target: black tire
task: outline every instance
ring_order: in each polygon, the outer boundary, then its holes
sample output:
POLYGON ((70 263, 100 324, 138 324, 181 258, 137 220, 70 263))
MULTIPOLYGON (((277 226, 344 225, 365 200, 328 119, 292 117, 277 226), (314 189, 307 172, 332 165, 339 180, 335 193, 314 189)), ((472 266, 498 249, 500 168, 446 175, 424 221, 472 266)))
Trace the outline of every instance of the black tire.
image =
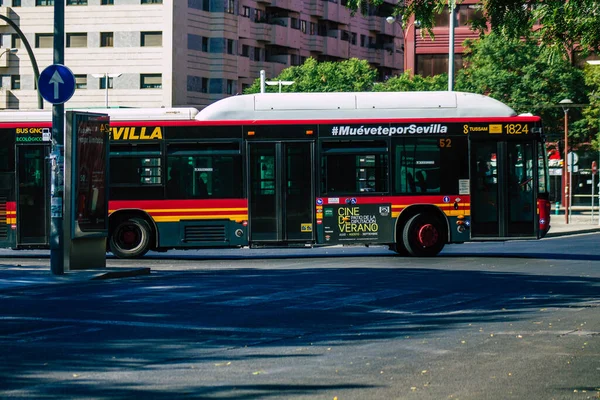
POLYGON ((436 256, 443 248, 446 242, 446 234, 443 227, 443 223, 429 214, 422 213, 414 216, 408 221, 404 228, 402 237, 404 245, 410 255, 418 257, 429 257, 436 256))
POLYGON ((404 245, 403 240, 402 242, 402 238, 401 234, 398 238, 398 239, 397 243, 389 245, 389 249, 395 252, 400 256, 407 257, 405 256, 410 256, 410 254, 404 245))
POLYGON ((148 223, 144 219, 138 218, 130 218, 119 223, 117 227, 113 230, 109 240, 110 250, 117 258, 135 258, 143 256, 150 248, 150 239, 152 231, 148 223))

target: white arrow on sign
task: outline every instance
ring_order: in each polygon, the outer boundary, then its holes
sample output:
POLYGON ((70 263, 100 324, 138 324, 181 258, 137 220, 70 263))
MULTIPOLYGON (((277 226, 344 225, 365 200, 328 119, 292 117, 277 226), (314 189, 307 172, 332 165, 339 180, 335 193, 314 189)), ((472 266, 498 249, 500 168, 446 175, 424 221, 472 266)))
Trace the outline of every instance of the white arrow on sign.
POLYGON ((61 77, 58 71, 59 70, 56 70, 49 81, 50 84, 54 84, 54 99, 58 99, 59 97, 59 84, 64 84, 64 82, 61 77))

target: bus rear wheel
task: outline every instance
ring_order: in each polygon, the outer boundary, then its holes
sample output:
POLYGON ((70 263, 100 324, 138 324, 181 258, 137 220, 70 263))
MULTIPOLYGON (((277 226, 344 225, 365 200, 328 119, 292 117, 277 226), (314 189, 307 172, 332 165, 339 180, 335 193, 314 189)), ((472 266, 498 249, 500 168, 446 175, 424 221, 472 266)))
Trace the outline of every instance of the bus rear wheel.
POLYGON ((138 218, 130 218, 119 223, 112 233, 109 242, 111 251, 117 258, 133 258, 140 257, 147 253, 150 247, 150 243, 151 229, 148 223, 144 219, 138 218))
POLYGON ((445 244, 446 236, 443 229, 443 225, 439 220, 428 214, 422 213, 416 215, 409 219, 403 230, 403 242, 406 249, 410 255, 420 257, 431 257, 440 253, 445 244))

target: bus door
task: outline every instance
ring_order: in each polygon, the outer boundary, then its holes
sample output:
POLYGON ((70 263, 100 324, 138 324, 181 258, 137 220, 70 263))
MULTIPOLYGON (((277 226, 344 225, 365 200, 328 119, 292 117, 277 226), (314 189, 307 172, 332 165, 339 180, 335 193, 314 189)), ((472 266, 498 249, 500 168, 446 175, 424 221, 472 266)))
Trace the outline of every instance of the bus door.
POLYGON ((249 221, 250 241, 254 243, 265 242, 272 244, 304 243, 313 241, 314 237, 313 228, 313 185, 314 173, 313 169, 314 147, 313 142, 249 142, 248 146, 249 162, 249 221))
POLYGON ((538 220, 536 207, 537 201, 536 195, 537 181, 535 175, 537 164, 535 152, 536 142, 508 141, 502 141, 496 142, 471 140, 471 235, 472 239, 515 238, 537 238, 538 220))
POLYGON ((47 246, 49 242, 49 232, 48 201, 49 197, 48 186, 48 165, 49 145, 32 145, 28 144, 17 146, 17 246, 47 246))

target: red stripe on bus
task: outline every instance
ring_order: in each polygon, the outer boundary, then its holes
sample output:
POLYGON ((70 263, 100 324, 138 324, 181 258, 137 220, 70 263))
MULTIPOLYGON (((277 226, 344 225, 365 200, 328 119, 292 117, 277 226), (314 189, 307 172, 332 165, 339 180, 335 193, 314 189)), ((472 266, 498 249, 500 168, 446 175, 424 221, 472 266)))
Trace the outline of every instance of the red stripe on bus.
POLYGON ((154 209, 166 210, 169 209, 194 209, 192 208, 205 209, 210 208, 217 209, 240 208, 248 208, 248 199, 202 199, 198 200, 194 199, 195 200, 129 200, 109 201, 109 207, 111 210, 128 209, 145 209, 143 210, 154 209))

